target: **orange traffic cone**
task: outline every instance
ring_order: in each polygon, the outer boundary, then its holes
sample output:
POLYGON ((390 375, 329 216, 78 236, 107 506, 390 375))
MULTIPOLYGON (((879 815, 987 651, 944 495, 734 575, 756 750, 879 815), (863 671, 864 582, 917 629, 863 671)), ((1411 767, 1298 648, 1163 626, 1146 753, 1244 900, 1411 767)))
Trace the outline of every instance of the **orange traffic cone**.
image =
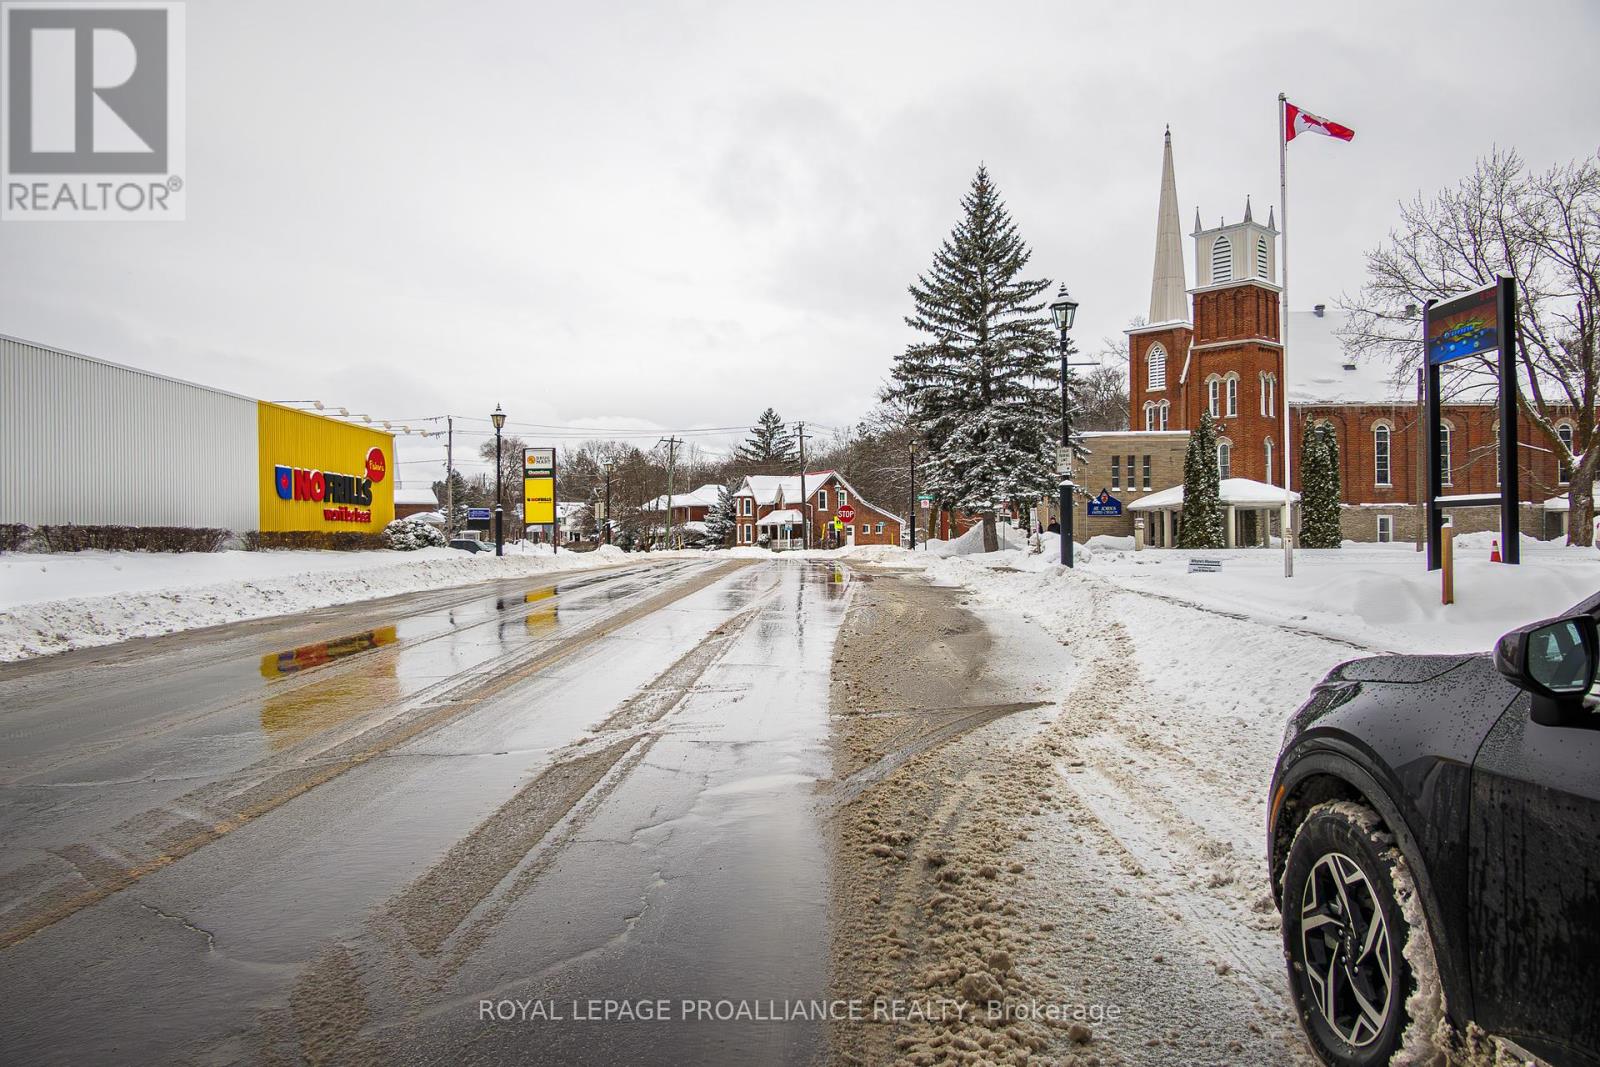
POLYGON ((1500 563, 1502 560, 1498 539, 1495 539, 1492 544, 1492 548, 1490 558, 1490 563, 1500 563))

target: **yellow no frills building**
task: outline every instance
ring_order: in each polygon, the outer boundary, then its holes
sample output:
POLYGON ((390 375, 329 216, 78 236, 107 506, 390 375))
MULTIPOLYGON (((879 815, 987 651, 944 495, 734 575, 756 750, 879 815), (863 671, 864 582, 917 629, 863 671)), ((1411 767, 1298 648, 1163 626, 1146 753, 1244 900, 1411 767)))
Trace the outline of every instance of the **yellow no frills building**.
POLYGON ((0 524, 206 527, 231 530, 380 532, 393 518, 397 465, 392 434, 10 337, 0 336, 0 524))

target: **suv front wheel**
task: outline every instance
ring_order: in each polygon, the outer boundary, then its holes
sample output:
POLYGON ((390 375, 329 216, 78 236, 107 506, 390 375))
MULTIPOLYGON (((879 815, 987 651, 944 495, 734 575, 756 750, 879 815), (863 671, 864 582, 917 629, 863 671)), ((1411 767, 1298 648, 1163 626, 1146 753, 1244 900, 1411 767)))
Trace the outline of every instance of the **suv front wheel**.
POLYGON ((1291 987, 1303 1028, 1321 1061, 1339 1067, 1372 1067, 1388 1063, 1404 1044, 1411 1053, 1410 1063, 1426 1063, 1438 1058, 1432 1043, 1442 1009, 1431 944, 1412 878, 1402 855, 1372 809, 1349 801, 1331 801, 1314 807, 1297 830, 1288 855, 1282 882, 1282 934, 1291 987))

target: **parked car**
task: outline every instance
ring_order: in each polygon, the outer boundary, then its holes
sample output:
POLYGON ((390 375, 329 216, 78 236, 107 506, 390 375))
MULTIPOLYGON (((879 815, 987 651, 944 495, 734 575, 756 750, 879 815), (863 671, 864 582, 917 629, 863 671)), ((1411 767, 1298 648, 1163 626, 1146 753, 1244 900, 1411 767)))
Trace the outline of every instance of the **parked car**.
POLYGON ((485 542, 468 538, 453 538, 448 543, 448 547, 475 553, 494 550, 493 542, 485 542))
POLYGON ((1600 1065, 1600 716, 1594 699, 1599 594, 1563 617, 1519 628, 1501 637, 1492 654, 1388 656, 1351 661, 1330 672, 1288 724, 1269 795, 1268 859, 1293 998, 1310 1044, 1323 1062, 1348 1067, 1387 1064, 1398 1049, 1423 1043, 1442 1015, 1460 1033, 1471 1023, 1504 1042, 1556 1065, 1600 1065))

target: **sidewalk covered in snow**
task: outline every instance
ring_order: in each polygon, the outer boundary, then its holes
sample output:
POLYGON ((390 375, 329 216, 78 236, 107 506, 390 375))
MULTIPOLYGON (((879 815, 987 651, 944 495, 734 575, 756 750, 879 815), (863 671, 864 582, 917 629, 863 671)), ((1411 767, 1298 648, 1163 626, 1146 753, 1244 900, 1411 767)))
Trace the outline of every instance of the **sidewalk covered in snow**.
MULTIPOLYGON (((1283 510, 1285 490, 1281 487, 1245 478, 1228 478, 1219 482, 1219 498, 1224 510, 1227 547, 1267 546, 1272 532, 1272 517, 1283 510)), ((1146 530, 1146 543, 1158 547, 1175 547, 1183 508, 1184 488, 1181 484, 1145 497, 1128 505, 1130 511, 1150 514, 1146 530)), ((1299 504, 1300 494, 1292 491, 1288 496, 1295 505, 1299 504)))

